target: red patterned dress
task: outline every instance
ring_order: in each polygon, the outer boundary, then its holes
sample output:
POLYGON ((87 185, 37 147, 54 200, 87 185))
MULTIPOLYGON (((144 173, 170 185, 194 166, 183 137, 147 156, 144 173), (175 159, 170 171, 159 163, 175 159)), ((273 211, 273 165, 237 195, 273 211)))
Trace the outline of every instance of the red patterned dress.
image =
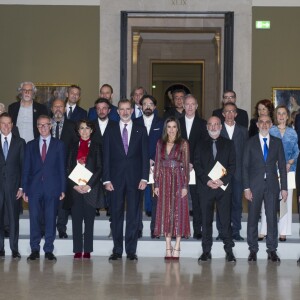
POLYGON ((178 144, 174 144, 169 154, 167 154, 167 149, 166 144, 159 140, 156 147, 156 155, 154 169, 154 177, 155 187, 159 189, 159 196, 157 200, 157 207, 155 224, 154 235, 159 236, 171 235, 173 237, 180 236, 188 238, 190 235, 190 227, 188 201, 188 196, 181 197, 182 188, 188 189, 189 177, 189 146, 187 141, 183 140, 178 144))

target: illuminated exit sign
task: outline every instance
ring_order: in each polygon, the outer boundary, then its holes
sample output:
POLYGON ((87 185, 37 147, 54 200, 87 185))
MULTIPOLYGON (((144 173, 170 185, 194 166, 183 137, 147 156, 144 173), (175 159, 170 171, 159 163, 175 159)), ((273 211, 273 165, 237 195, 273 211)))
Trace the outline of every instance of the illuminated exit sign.
POLYGON ((256 29, 270 29, 270 21, 256 21, 256 29))

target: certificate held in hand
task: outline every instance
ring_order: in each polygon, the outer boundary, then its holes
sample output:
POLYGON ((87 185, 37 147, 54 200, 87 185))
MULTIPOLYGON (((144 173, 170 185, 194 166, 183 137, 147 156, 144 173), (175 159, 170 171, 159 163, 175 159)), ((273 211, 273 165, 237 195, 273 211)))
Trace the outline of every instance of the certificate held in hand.
MULTIPOLYGON (((215 180, 220 179, 227 174, 226 168, 224 168, 222 164, 218 161, 217 161, 215 165, 208 175, 212 180, 215 180)), ((222 185, 221 188, 225 191, 228 185, 228 183, 226 186, 222 185)))
POLYGON ((81 164, 79 163, 78 162, 76 166, 71 173, 68 178, 70 179, 78 185, 86 185, 92 176, 94 174, 91 172, 81 164))

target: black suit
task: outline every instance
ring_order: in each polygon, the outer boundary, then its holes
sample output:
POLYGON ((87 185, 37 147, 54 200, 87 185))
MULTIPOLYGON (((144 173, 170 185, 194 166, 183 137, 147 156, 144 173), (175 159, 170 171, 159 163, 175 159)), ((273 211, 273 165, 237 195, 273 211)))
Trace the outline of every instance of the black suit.
POLYGON ((276 251, 278 244, 278 237, 277 214, 279 206, 279 194, 280 190, 287 190, 287 177, 285 156, 282 141, 274 136, 270 136, 268 155, 265 163, 259 136, 258 134, 248 140, 245 147, 243 162, 243 185, 244 189, 250 189, 253 196, 253 200, 248 202, 248 213, 247 236, 247 240, 249 247, 249 251, 258 252, 258 244, 257 240, 258 234, 258 224, 262 203, 264 200, 267 222, 267 229, 268 233, 266 242, 268 251, 276 251), (277 167, 280 173, 281 189, 279 186, 277 171, 277 167))
MULTIPOLYGON (((196 147, 197 143, 201 140, 208 138, 208 135, 206 127, 206 121, 195 115, 189 136, 187 136, 186 123, 185 117, 179 119, 181 131, 182 138, 186 139, 189 143, 190 155, 190 163, 194 165, 194 154, 196 147)), ((193 223, 194 237, 202 233, 202 218, 200 198, 197 189, 196 185, 189 185, 190 192, 192 201, 193 219, 193 223)))
POLYGON ((220 136, 219 136, 216 142, 217 154, 215 160, 213 156, 212 146, 213 142, 210 138, 198 143, 194 155, 194 167, 197 178, 197 185, 201 200, 202 218, 203 223, 202 230, 203 235, 202 240, 202 244, 203 252, 210 252, 212 245, 212 228, 214 208, 214 202, 216 202, 222 228, 222 233, 223 241, 225 245, 224 248, 227 253, 231 252, 234 245, 231 235, 230 213, 231 201, 231 191, 232 193, 231 180, 235 171, 235 151, 233 142, 220 136), (220 188, 214 190, 207 186, 207 182, 211 179, 207 176, 218 160, 226 169, 227 174, 219 179, 221 179, 225 186, 228 184, 226 191, 220 188))
POLYGON ((4 226, 3 228, 4 207, 5 207, 8 218, 10 230, 10 235, 9 239, 10 243, 10 247, 12 251, 18 251, 19 227, 19 213, 22 199, 16 200, 16 195, 19 188, 21 188, 21 181, 23 165, 25 142, 24 140, 13 135, 12 136, 8 152, 7 159, 5 160, 2 147, 1 136, 0 134, 0 218, 1 222, 0 227, 0 251, 4 251, 4 226))
MULTIPOLYGON (((48 112, 47 107, 41 104, 34 101, 33 102, 32 106, 33 110, 33 130, 34 138, 35 138, 39 136, 39 132, 37 126, 37 120, 40 115, 48 115, 48 112)), ((8 107, 8 112, 11 117, 12 117, 12 121, 15 126, 17 125, 17 120, 20 107, 20 101, 12 103, 8 107)))
MULTIPOLYGON (((85 167, 93 173, 93 174, 87 184, 91 187, 91 192, 83 195, 79 193, 73 188, 76 184, 68 178, 67 197, 64 204, 66 208, 71 207, 72 216, 73 238, 73 253, 84 252, 93 252, 93 236, 95 213, 95 208, 99 207, 101 188, 102 160, 102 156, 101 145, 94 140, 93 139, 90 143, 88 155, 86 161, 85 167), (84 243, 82 237, 83 227, 82 225, 83 221, 85 225, 84 230, 84 243)), ((75 142, 71 147, 68 157, 67 168, 67 174, 70 174, 76 166, 79 143, 75 142)))
POLYGON ((127 201, 126 214, 125 249, 128 256, 136 253, 138 234, 139 210, 142 191, 137 188, 142 179, 148 180, 149 174, 148 139, 146 128, 133 122, 128 151, 127 155, 124 149, 119 122, 113 126, 107 128, 104 136, 103 153, 103 183, 109 182, 113 185, 114 189, 111 193, 111 198, 112 233, 114 244, 113 253, 120 255, 123 253, 123 235, 124 207, 125 197, 127 201))
MULTIPOLYGON (((80 107, 81 106, 76 105, 75 109, 72 112, 71 116, 69 120, 70 120, 76 123, 77 122, 83 119, 87 119, 87 111, 80 107)), ((67 112, 65 112, 65 118, 68 119, 67 114, 67 112)))
MULTIPOLYGON (((247 128, 237 124, 235 124, 234 131, 232 137, 232 141, 234 142, 236 158, 236 168, 234 176, 232 178, 232 193, 231 210, 231 214, 232 234, 234 238, 240 236, 241 225, 242 211, 243 186, 242 183, 242 163, 245 144, 248 139, 248 133, 247 128)), ((228 139, 230 139, 224 123, 220 135, 228 139)), ((217 227, 219 231, 220 224, 218 223, 219 219, 217 217, 217 227)))
MULTIPOLYGON (((235 119, 236 123, 244 127, 248 128, 249 122, 248 114, 245 110, 237 108, 237 115, 235 119)), ((222 113, 223 113, 223 108, 218 109, 214 110, 212 115, 217 117, 221 119, 222 124, 224 123, 225 119, 222 113)))

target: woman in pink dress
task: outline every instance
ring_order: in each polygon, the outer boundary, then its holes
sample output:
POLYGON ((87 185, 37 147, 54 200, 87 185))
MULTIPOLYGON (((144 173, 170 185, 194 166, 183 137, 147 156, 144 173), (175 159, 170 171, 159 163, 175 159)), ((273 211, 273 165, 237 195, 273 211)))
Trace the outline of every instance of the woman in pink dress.
POLYGON ((181 138, 180 127, 178 120, 174 117, 170 117, 165 120, 162 138, 158 141, 156 149, 156 155, 154 169, 154 179, 155 187, 154 192, 158 199, 154 235, 159 236, 165 235, 166 241, 166 252, 165 259, 171 259, 178 260, 180 255, 180 242, 182 237, 188 238, 190 235, 190 227, 188 201, 189 167, 189 146, 187 141, 181 138), (171 242, 172 237, 176 237, 176 241, 173 249, 171 242))

